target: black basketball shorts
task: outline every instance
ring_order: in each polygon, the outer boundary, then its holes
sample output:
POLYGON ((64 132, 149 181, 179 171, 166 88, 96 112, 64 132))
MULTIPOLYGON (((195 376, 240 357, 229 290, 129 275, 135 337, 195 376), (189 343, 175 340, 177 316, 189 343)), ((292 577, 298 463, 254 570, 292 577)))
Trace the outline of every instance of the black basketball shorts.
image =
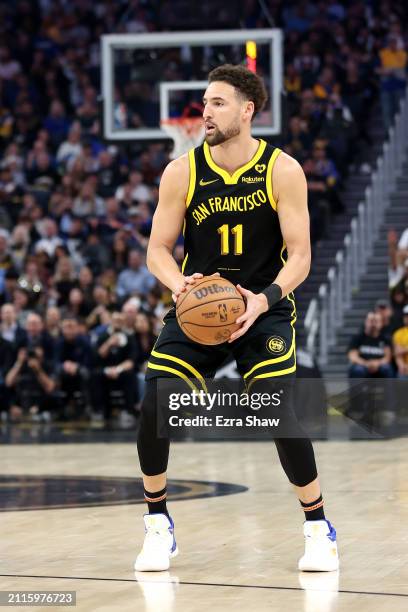
POLYGON ((216 372, 229 356, 234 356, 238 370, 248 390, 256 380, 279 377, 294 378, 296 370, 295 336, 296 309, 293 299, 287 299, 260 316, 245 334, 231 344, 225 343, 214 346, 206 346, 190 340, 181 330, 177 321, 174 306, 164 318, 164 326, 151 353, 146 373, 146 380, 161 378, 177 377, 183 379, 190 387, 195 388, 191 382, 193 378, 195 384, 206 390, 205 379, 213 379, 216 372))

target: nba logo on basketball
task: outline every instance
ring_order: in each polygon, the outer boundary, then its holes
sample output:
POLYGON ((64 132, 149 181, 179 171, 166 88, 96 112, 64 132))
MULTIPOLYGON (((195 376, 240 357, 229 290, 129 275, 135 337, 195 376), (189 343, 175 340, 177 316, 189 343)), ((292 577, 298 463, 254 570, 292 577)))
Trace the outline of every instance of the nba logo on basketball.
POLYGON ((223 303, 218 305, 218 308, 220 320, 222 322, 226 322, 228 319, 227 313, 227 309, 226 304, 223 303))

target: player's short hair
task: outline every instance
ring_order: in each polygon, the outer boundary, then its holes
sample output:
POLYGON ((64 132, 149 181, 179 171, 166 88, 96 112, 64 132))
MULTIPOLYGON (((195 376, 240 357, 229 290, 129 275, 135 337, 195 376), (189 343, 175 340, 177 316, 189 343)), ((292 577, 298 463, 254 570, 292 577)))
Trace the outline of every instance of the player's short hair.
POLYGON ((242 65, 224 64, 214 69, 209 73, 208 78, 209 83, 217 81, 225 82, 233 86, 244 99, 254 102, 254 110, 253 117, 264 108, 268 95, 262 78, 242 65))

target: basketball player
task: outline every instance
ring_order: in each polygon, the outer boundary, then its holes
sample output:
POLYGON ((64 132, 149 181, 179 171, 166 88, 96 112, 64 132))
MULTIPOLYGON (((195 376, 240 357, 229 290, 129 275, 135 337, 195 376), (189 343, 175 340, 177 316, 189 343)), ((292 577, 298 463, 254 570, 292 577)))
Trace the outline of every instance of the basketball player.
MULTIPOLYGON (((145 541, 134 567, 139 571, 166 571, 177 552, 173 522, 166 507, 166 474, 169 451, 169 439, 156 437, 157 378, 164 377, 212 378, 217 368, 231 351, 237 362, 238 370, 248 384, 261 382, 264 386, 279 378, 295 377, 295 330, 296 312, 293 291, 308 275, 311 262, 306 180, 300 165, 281 150, 251 136, 251 122, 264 105, 267 97, 262 79, 242 66, 223 65, 209 73, 209 84, 204 97, 205 143, 168 164, 164 171, 147 254, 147 264, 151 272, 172 291, 174 301, 203 275, 220 274, 235 284, 246 301, 246 312, 236 320, 241 326, 226 343, 216 346, 205 346, 189 340, 180 329, 173 309, 166 315, 164 327, 152 352, 147 371, 138 446, 148 512, 145 516, 145 541), (181 273, 171 252, 185 223, 185 257, 181 273)), ((288 414, 297 437, 274 439, 282 466, 299 500, 304 513, 305 553, 298 563, 299 570, 330 571, 338 569, 336 531, 325 517, 313 449, 310 441, 297 421, 292 408, 287 406, 288 414)))

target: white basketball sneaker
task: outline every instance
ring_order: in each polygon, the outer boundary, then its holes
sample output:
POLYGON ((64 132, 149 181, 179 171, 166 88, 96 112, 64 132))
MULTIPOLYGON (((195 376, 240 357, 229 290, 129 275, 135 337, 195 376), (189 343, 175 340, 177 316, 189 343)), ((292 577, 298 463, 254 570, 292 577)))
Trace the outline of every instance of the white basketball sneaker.
POLYGON ((304 521, 305 552, 299 561, 298 568, 301 571, 336 571, 339 567, 339 562, 336 539, 336 531, 329 521, 325 520, 320 520, 316 521, 304 521))
POLYGON ((145 538, 142 550, 137 557, 134 566, 135 571, 164 571, 169 569, 170 565, 170 558, 174 557, 179 553, 174 535, 174 524, 172 519, 164 514, 144 514, 145 532, 145 538))

